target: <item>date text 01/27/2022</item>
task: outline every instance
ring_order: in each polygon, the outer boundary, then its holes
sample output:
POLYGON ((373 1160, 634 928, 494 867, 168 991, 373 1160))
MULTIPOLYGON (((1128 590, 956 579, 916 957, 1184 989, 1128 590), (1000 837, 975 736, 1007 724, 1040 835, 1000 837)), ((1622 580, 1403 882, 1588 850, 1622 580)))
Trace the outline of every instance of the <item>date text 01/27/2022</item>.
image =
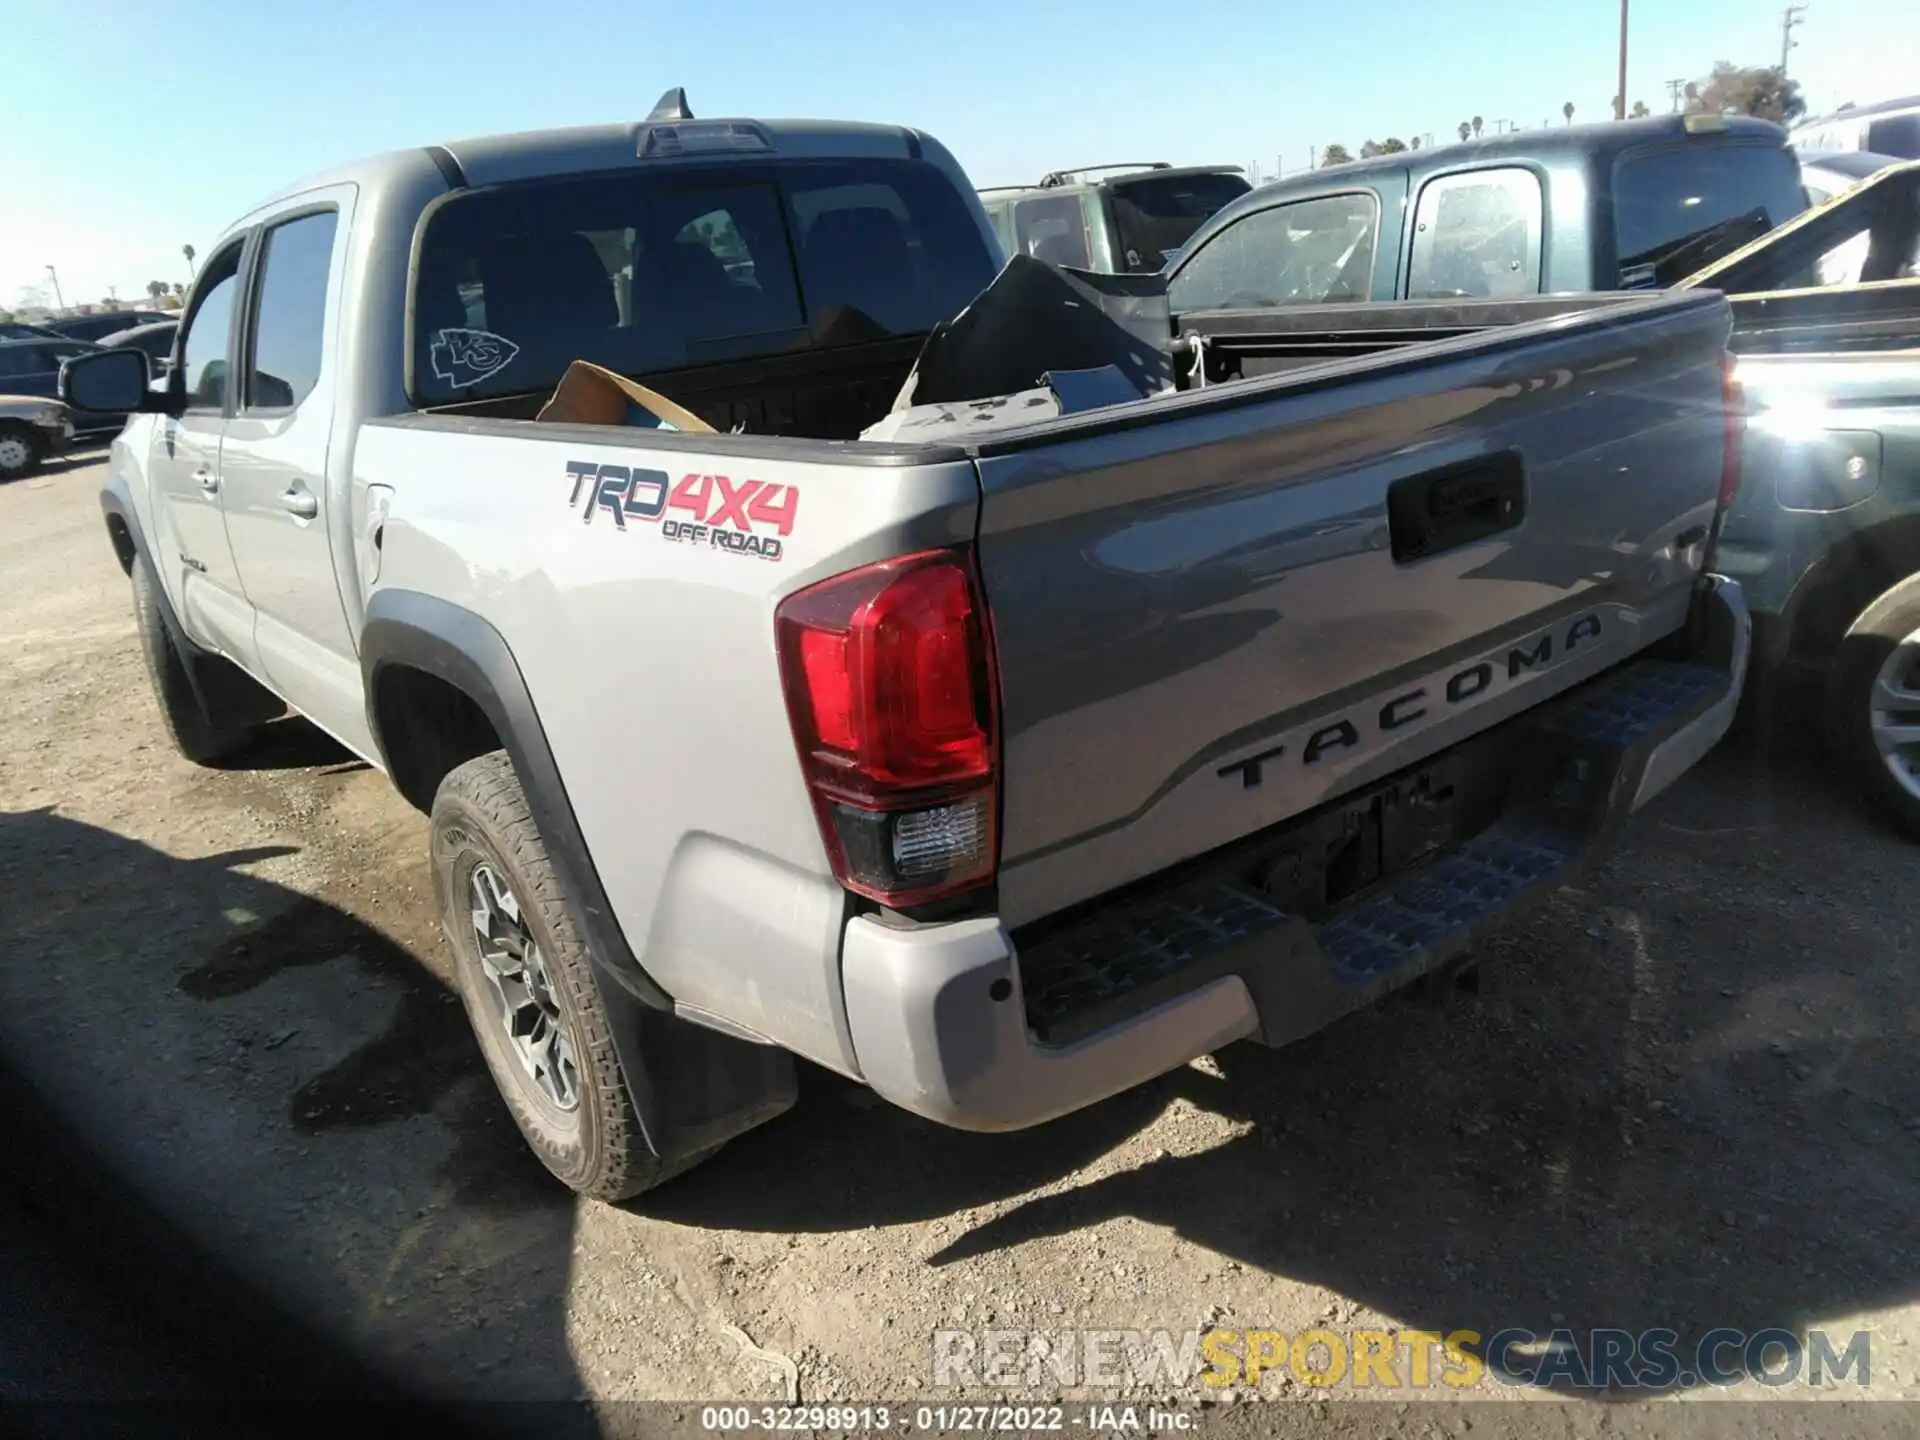
POLYGON ((1193 1428, 1194 1414, 1184 1409, 1096 1403, 1081 1406, 925 1404, 911 1408, 880 1405, 714 1405, 701 1408, 700 1429, 715 1432, 794 1431, 841 1433, 1018 1434, 1077 1431, 1090 1434, 1183 1433, 1193 1428))
POLYGON ((581 509, 583 523, 591 523, 597 513, 606 512, 618 530, 626 530, 630 519, 643 524, 659 524, 663 538, 778 562, 784 555, 783 539, 793 532, 799 497, 795 486, 748 479, 736 482, 722 475, 687 474, 676 485, 664 471, 587 461, 568 461, 565 468, 571 480, 569 505, 581 509), (666 518, 674 510, 686 511, 689 520, 666 518))

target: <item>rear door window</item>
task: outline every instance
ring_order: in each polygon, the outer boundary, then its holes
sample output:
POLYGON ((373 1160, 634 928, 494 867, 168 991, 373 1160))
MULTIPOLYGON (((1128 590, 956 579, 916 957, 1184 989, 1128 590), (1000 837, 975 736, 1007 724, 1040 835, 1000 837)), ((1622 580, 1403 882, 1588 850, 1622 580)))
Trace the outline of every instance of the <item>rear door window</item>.
POLYGON ((1920 158, 1920 114, 1904 114, 1872 122, 1867 128, 1866 143, 1861 148, 1879 154, 1909 159, 1920 158))
POLYGON ((1409 269, 1408 298, 1506 298, 1539 292, 1543 225, 1542 191, 1538 176, 1529 169, 1511 166, 1449 175, 1427 183, 1420 192, 1409 269))
POLYGON ((848 161, 706 174, 624 175, 519 184, 457 195, 434 209, 424 221, 414 284, 413 393, 422 405, 551 388, 574 358, 630 375, 921 332, 961 310, 998 268, 970 207, 943 172, 922 162, 848 161))
POLYGON ((322 365, 329 279, 338 215, 330 210, 297 218, 265 232, 253 322, 245 404, 250 410, 280 410, 296 408, 317 385, 322 365))
POLYGON ((1613 177, 1616 244, 1620 270, 1618 281, 1625 288, 1671 284, 1807 209, 1797 161, 1791 152, 1773 145, 1689 143, 1624 155, 1616 162, 1613 177))
POLYGON ((1268 207, 1243 216, 1216 233, 1179 268, 1169 285, 1170 304, 1175 313, 1297 304, 1359 303, 1369 298, 1379 218, 1379 199, 1368 190, 1268 207))

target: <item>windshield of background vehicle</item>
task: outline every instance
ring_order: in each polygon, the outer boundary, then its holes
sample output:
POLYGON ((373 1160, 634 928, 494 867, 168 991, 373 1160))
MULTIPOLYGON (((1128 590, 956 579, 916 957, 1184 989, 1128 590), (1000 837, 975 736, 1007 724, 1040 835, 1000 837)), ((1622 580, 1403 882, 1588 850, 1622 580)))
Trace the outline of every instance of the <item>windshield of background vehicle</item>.
POLYGON ((634 376, 701 364, 917 335, 961 311, 999 268, 965 198, 941 170, 924 162, 861 160, 728 167, 722 171, 606 175, 514 184, 457 195, 435 208, 425 221, 414 278, 413 399, 427 405, 549 389, 576 358, 634 376))
MULTIPOLYGON (((1751 144, 1706 144, 1693 139, 1674 146, 1624 155, 1614 166, 1615 236, 1623 289, 1654 281, 1628 274, 1629 268, 1652 265, 1660 257, 1713 228, 1752 214, 1760 231, 1780 224, 1808 208, 1794 155, 1781 147, 1751 144)), ((1725 248, 1690 257, 1690 271, 1756 237, 1742 226, 1729 226, 1725 248)))
POLYGON ((1160 269, 1167 253, 1182 248, 1203 222, 1220 209, 1252 188, 1244 176, 1230 172, 1169 176, 1152 176, 1113 182, 1109 187, 1117 235, 1117 257, 1130 271, 1151 271, 1160 269))

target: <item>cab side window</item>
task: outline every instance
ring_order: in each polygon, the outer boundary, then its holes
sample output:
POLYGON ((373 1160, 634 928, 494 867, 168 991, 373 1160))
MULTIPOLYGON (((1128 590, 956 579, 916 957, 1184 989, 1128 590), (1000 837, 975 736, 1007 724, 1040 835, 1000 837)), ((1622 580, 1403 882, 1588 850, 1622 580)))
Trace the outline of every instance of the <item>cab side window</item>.
POLYGON ((1540 179, 1531 171, 1517 166, 1445 176, 1423 187, 1416 215, 1408 288, 1409 298, 1506 298, 1539 292, 1543 221, 1540 179))
POLYGON ((1379 204, 1373 191, 1360 191, 1275 206, 1245 216, 1214 235, 1174 276, 1168 293, 1175 314, 1214 309, 1260 308, 1280 305, 1358 303, 1369 299, 1378 232, 1379 204))
POLYGON ((221 410, 225 405, 229 376, 228 346, 238 284, 238 268, 243 246, 238 241, 207 263, 196 285, 195 308, 181 340, 182 378, 189 410, 221 410))

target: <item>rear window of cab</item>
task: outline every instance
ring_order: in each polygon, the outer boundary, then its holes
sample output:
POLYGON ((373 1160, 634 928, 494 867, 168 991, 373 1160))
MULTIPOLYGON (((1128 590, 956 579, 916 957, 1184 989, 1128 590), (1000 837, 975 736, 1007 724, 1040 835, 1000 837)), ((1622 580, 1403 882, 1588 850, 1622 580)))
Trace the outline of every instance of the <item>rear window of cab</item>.
POLYGON ((455 194, 439 202, 423 219, 414 268, 411 388, 415 403, 429 406, 553 387, 573 359, 586 359, 625 374, 644 374, 725 361, 918 335, 958 313, 993 277, 999 267, 966 199, 943 170, 921 161, 850 160, 625 173, 520 183, 455 194))

